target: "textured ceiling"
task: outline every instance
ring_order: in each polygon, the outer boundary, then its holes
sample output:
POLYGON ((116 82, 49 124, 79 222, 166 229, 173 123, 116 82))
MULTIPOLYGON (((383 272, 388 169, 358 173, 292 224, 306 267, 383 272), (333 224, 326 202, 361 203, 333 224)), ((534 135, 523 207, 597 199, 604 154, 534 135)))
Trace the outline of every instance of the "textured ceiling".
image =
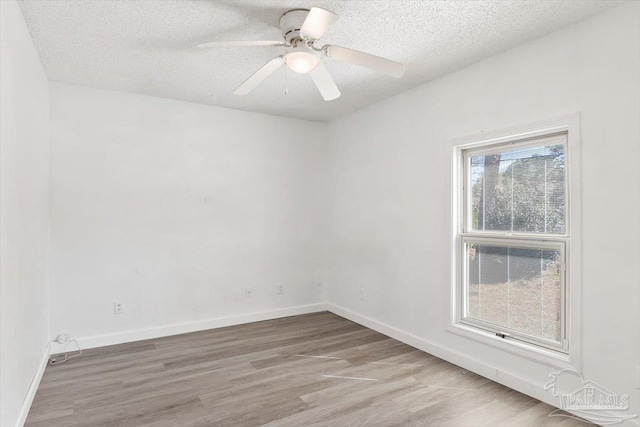
POLYGON ((621 2, 604 0, 536 1, 523 0, 499 1, 307 1, 119 0, 20 0, 21 7, 49 78, 55 81, 157 96, 250 111, 322 121, 340 116, 465 66, 599 12, 621 2), (280 39, 279 18, 287 9, 317 6, 336 12, 341 18, 320 42, 349 47, 407 63, 407 72, 401 80, 326 58, 325 62, 343 96, 332 102, 324 102, 307 75, 297 75, 283 66, 248 96, 239 97, 232 94, 233 90, 267 61, 283 52, 284 48, 270 47, 219 48, 204 50, 194 47, 204 41, 280 39))

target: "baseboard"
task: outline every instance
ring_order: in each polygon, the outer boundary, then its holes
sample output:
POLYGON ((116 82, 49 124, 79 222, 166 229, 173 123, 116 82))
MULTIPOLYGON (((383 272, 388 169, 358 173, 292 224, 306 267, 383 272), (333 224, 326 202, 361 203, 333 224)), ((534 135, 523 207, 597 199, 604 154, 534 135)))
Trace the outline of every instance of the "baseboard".
MULTIPOLYGON (((551 394, 544 390, 544 385, 535 383, 516 374, 505 371, 500 366, 492 366, 468 356, 445 348, 439 345, 407 332, 345 308, 331 303, 326 303, 328 311, 402 342, 430 354, 454 364, 470 371, 555 407, 559 407, 559 403, 551 394)), ((638 418, 616 424, 620 426, 637 426, 638 418)), ((602 412, 603 415, 613 416, 620 415, 608 412, 602 412)))
POLYGON ((238 315, 204 320, 200 321, 177 324, 147 329, 129 331, 118 333, 87 337, 78 338, 77 341, 81 348, 85 349, 94 348, 137 341, 217 328, 261 321, 274 319, 317 312, 326 311, 328 306, 324 303, 318 303, 316 304, 304 305, 238 315))
POLYGON ((47 346, 43 357, 33 378, 22 405, 16 423, 16 427, 23 427, 25 423, 38 388, 48 363, 50 355, 50 347, 47 346))
POLYGON ((465 355, 452 351, 432 342, 397 328, 391 326, 337 305, 328 303, 327 307, 328 311, 367 327, 411 346, 485 377, 494 381, 555 406, 558 404, 553 401, 553 396, 547 396, 543 389, 543 384, 534 384, 516 374, 507 372, 496 366, 491 366, 465 355), (540 390, 540 393, 535 393, 536 389, 540 390))

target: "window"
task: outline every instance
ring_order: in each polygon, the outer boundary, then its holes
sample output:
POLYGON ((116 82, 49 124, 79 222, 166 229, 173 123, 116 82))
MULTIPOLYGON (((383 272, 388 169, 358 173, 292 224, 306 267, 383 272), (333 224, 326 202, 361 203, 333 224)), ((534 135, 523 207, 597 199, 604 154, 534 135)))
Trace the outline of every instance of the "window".
POLYGON ((462 147, 456 150, 459 175, 456 187, 459 202, 455 242, 459 269, 455 282, 455 323, 504 339, 563 353, 568 353, 567 315, 568 307, 567 253, 570 241, 569 230, 567 167, 565 160, 568 144, 568 135, 566 131, 520 138, 506 139, 462 147))

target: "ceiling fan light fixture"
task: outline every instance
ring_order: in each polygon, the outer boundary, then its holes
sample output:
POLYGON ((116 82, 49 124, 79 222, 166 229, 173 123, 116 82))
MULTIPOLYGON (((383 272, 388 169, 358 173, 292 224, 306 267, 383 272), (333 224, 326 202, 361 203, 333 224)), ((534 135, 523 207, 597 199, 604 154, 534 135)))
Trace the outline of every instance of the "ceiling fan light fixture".
POLYGON ((319 61, 318 55, 311 49, 305 46, 297 46, 287 52, 284 56, 284 60, 287 66, 293 71, 297 73, 304 74, 311 72, 315 68, 319 61))

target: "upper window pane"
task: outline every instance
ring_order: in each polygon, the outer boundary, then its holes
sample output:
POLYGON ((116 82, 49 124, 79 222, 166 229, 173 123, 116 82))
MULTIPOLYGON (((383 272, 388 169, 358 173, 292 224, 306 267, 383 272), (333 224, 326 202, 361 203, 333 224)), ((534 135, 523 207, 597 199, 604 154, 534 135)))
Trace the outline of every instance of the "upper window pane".
POLYGON ((565 234, 565 145, 562 138, 547 139, 539 145, 530 145, 488 153, 470 154, 470 174, 468 175, 471 207, 466 212, 471 215, 470 228, 475 231, 499 231, 550 234, 565 234))

